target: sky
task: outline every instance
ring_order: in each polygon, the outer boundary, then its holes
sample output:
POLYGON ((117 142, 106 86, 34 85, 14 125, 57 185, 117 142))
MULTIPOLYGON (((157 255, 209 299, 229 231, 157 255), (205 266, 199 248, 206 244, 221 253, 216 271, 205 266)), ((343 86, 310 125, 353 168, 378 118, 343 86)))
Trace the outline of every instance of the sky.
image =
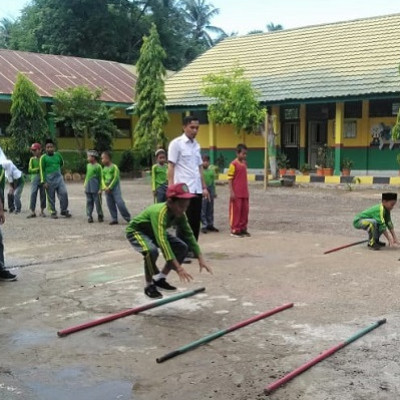
MULTIPOLYGON (((245 34, 252 30, 265 30, 268 23, 280 24, 286 29, 318 24, 397 13, 400 13, 400 0, 375 1, 359 0, 209 0, 215 7, 220 9, 220 14, 212 20, 212 25, 220 27, 227 33, 236 32, 240 34, 245 34)), ((27 4, 28 0, 0 0, 0 19, 6 17, 16 18, 23 6, 27 4)))

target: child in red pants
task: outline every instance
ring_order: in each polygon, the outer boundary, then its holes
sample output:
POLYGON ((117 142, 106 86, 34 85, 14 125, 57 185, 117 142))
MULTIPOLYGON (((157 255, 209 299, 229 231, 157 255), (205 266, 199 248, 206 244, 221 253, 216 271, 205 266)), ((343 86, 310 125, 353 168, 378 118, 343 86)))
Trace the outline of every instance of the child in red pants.
POLYGON ((228 171, 228 178, 230 193, 229 216, 230 220, 231 234, 232 237, 241 238, 247 236, 247 237, 251 236, 247 230, 249 207, 249 195, 247 177, 247 166, 246 162, 247 152, 247 148, 245 144, 239 144, 236 149, 237 157, 230 165, 228 171))

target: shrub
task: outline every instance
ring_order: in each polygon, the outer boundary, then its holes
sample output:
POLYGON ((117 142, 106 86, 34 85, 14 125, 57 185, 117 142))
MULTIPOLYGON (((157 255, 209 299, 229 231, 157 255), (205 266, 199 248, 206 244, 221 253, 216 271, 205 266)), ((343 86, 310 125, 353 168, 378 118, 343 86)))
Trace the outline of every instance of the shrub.
POLYGON ((135 159, 134 154, 132 150, 125 150, 122 154, 119 164, 119 168, 121 172, 130 172, 134 171, 135 167, 135 159))

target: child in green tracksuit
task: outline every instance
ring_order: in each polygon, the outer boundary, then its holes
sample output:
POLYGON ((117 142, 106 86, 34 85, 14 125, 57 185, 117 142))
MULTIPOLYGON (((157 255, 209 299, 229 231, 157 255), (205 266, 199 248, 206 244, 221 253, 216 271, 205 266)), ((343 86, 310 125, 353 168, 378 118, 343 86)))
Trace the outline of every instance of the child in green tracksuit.
POLYGON ((117 208, 125 221, 129 222, 131 218, 129 211, 127 209, 121 193, 119 168, 116 165, 112 163, 111 153, 107 151, 104 151, 101 156, 101 160, 103 165, 102 174, 102 190, 105 192, 107 204, 111 217, 110 225, 114 225, 118 224, 118 217, 117 208))
POLYGON ((391 220, 391 211, 394 207, 397 201, 397 193, 383 193, 381 203, 367 209, 356 215, 353 222, 353 226, 357 229, 367 230, 369 237, 368 247, 373 250, 380 250, 380 248, 385 246, 384 242, 378 241, 382 233, 385 236, 390 246, 400 243, 395 233, 393 224, 391 220))
POLYGON ((40 198, 40 210, 41 208, 40 217, 46 217, 44 211, 46 207, 46 195, 44 187, 40 182, 40 169, 41 145, 38 143, 33 143, 30 149, 32 153, 32 157, 30 159, 28 167, 28 173, 30 174, 31 180, 30 208, 30 213, 26 218, 32 218, 36 217, 36 211, 35 213, 37 197, 38 191, 40 198))
POLYGON ((204 181, 207 187, 209 194, 209 198, 204 198, 203 196, 202 203, 201 219, 202 225, 202 233, 207 233, 208 231, 215 232, 219 231, 214 225, 214 199, 216 198, 215 177, 215 171, 210 165, 210 159, 208 155, 202 155, 203 165, 203 171, 204 181))
POLYGON ((104 218, 102 208, 101 193, 102 173, 102 169, 100 165, 97 160, 98 155, 97 151, 93 150, 89 150, 87 153, 87 162, 86 174, 84 184, 85 191, 86 197, 86 210, 88 219, 88 223, 93 223, 93 218, 92 216, 94 207, 95 205, 98 216, 98 222, 103 222, 104 218))
POLYGON ((59 199, 61 212, 59 213, 66 218, 70 218, 71 214, 68 210, 68 195, 66 186, 61 171, 62 166, 63 168, 64 162, 60 153, 55 151, 55 146, 52 139, 46 139, 45 149, 46 153, 41 156, 39 164, 40 177, 40 181, 44 186, 46 190, 49 207, 51 214, 51 218, 58 219, 55 203, 56 192, 59 199))
POLYGON ((187 254, 189 247, 198 259, 201 273, 202 268, 212 274, 212 270, 206 265, 192 230, 185 214, 191 198, 196 196, 189 192, 187 185, 183 183, 176 183, 167 188, 167 202, 153 204, 131 220, 126 230, 126 236, 133 248, 144 256, 144 265, 146 284, 144 292, 149 298, 161 298, 162 294, 157 290, 173 291, 177 288, 167 283, 166 278, 171 269, 175 270, 183 282, 188 282, 193 278, 181 265, 187 254), (157 267, 156 262, 159 254, 158 247, 162 252, 166 263, 161 273, 157 267), (180 227, 184 240, 171 234, 166 230, 172 226, 180 227))
POLYGON ((166 161, 166 153, 164 149, 158 149, 155 153, 156 160, 156 164, 152 165, 152 171, 151 175, 152 181, 152 187, 153 195, 157 203, 164 202, 166 201, 166 192, 168 183, 167 176, 167 171, 168 167, 166 161))

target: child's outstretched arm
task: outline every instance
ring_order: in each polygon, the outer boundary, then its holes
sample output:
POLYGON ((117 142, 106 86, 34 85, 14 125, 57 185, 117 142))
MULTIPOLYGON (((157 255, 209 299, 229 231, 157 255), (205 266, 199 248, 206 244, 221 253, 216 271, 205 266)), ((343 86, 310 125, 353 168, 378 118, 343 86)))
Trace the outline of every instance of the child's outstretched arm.
POLYGON ((395 240, 391 230, 385 229, 387 230, 383 231, 383 234, 386 238, 388 242, 389 246, 393 246, 395 242, 395 240))

